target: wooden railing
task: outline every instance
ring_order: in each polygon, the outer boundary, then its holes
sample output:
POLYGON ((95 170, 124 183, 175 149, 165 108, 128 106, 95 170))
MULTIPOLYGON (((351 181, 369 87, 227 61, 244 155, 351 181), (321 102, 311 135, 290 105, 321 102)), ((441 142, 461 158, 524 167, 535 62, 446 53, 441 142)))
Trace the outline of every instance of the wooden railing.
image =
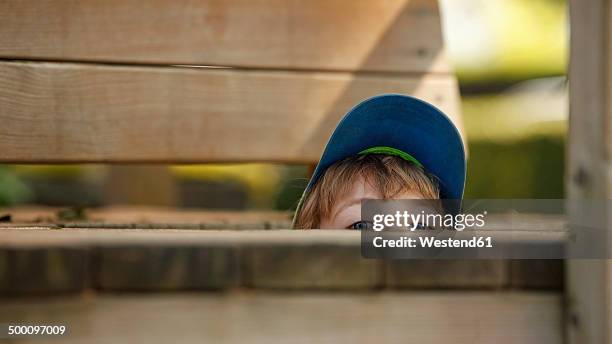
POLYGON ((74 2, 51 0, 25 2, 9 0, 0 5, 0 162, 39 163, 110 162, 162 162, 166 163, 262 161, 269 162, 316 163, 332 130, 342 115, 359 101, 380 93, 398 93, 415 95, 441 107, 461 129, 457 83, 444 53, 439 11, 436 0, 353 1, 349 0, 288 2, 281 0, 258 2, 239 0, 209 1, 111 1, 101 0, 74 2))

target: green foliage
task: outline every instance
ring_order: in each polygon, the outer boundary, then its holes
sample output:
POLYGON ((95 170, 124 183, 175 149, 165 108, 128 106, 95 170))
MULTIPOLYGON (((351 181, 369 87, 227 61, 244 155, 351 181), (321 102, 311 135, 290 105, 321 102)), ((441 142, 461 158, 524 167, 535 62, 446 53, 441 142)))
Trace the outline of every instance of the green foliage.
POLYGON ((470 153, 465 198, 564 198, 564 157, 565 143, 562 136, 535 136, 516 142, 474 141, 469 143, 470 153))
POLYGON ((291 166, 286 168, 284 180, 279 189, 276 200, 275 209, 282 210, 295 210, 298 202, 309 180, 308 169, 306 166, 291 166))
POLYGON ((24 202, 31 198, 31 192, 27 186, 17 177, 15 173, 5 166, 0 166, 0 206, 6 206, 24 202))
POLYGON ((445 21, 445 38, 451 59, 462 85, 472 85, 496 83, 506 84, 539 77, 563 75, 567 69, 569 35, 568 10, 566 0, 441 0, 445 21))

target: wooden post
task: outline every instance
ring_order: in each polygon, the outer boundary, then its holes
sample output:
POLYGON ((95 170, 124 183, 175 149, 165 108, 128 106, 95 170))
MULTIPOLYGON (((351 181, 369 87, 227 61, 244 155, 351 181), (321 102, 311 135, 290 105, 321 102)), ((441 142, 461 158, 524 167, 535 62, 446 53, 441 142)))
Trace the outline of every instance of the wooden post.
MULTIPOLYGON (((568 151, 567 194, 570 200, 569 215, 571 224, 581 220, 576 200, 586 199, 604 202, 612 197, 612 116, 612 23, 611 0, 570 0, 571 31, 570 96, 570 123, 568 151)), ((569 343, 591 344, 612 343, 612 265, 609 260, 601 259, 581 260, 570 258, 567 262, 568 289, 567 338, 569 343)), ((603 225, 605 229, 602 233, 603 245, 608 257, 612 249, 612 217, 601 211, 598 218, 590 218, 591 224, 581 224, 584 226, 603 225)))

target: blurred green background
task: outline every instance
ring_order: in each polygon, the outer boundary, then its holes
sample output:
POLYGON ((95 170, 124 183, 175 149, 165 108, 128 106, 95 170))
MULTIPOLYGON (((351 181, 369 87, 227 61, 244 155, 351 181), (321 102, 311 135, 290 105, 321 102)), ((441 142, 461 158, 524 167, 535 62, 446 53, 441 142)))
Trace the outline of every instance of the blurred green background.
MULTIPOLYGON (((567 6, 565 0, 441 0, 445 36, 448 52, 460 82, 463 113, 469 148, 469 159, 466 198, 563 198, 564 149, 568 110, 566 72, 569 37, 567 6)), ((0 205, 33 204, 60 206, 96 206, 119 203, 173 205, 188 207, 241 209, 290 209, 295 205, 307 180, 308 166, 285 166, 266 164, 245 164, 241 165, 206 165, 172 166, 169 173, 158 175, 160 167, 148 166, 112 168, 98 165, 76 166, 36 166, 0 165, 0 205), (138 185, 138 180, 120 180, 132 173, 141 173, 147 169, 152 170, 151 177, 159 176, 160 195, 110 195, 109 189, 120 189, 125 183, 138 185), (124 168, 121 179, 114 177, 117 170, 124 168)))

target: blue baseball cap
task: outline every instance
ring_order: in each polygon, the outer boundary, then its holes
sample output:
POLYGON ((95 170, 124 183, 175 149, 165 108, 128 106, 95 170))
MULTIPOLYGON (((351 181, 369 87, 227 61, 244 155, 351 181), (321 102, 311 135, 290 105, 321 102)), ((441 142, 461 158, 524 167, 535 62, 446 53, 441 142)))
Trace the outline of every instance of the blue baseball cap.
POLYGON ((297 207, 296 214, 300 211, 303 200, 318 180, 331 165, 347 157, 360 154, 375 153, 396 155, 413 162, 437 178, 440 190, 440 199, 460 200, 463 196, 466 174, 466 160, 464 146, 459 131, 447 116, 433 105, 413 97, 396 94, 383 94, 363 101, 351 109, 339 123, 328 141, 321 158, 311 178, 297 207))

